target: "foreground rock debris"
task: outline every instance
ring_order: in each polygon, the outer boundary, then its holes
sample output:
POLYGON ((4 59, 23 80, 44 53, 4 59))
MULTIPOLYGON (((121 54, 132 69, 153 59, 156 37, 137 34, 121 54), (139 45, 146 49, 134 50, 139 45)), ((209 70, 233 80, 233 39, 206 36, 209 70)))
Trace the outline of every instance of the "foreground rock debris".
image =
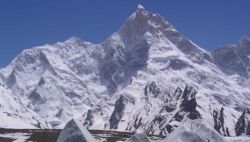
POLYGON ((151 142, 149 138, 144 134, 136 134, 132 136, 132 137, 125 141, 126 142, 151 142))
MULTIPOLYGON (((184 124, 173 132, 163 140, 159 140, 156 142, 226 142, 224 138, 217 132, 214 129, 206 127, 205 125, 197 121, 193 120, 189 120, 184 124)), ((84 126, 82 125, 81 124, 79 120, 72 119, 65 127, 61 133, 59 137, 57 142, 97 142, 84 126)), ((132 137, 125 141, 126 142, 151 142, 150 138, 149 138, 144 134, 136 134, 132 136, 132 137)))
POLYGON ((94 138, 88 131, 80 122, 80 121, 76 119, 73 119, 67 123, 65 127, 62 131, 57 141, 58 142, 97 142, 94 138))
POLYGON ((201 123, 196 121, 191 120, 189 121, 188 121, 182 126, 177 129, 166 138, 163 142, 226 142, 222 136, 217 132, 214 129, 206 127, 205 125, 201 123))

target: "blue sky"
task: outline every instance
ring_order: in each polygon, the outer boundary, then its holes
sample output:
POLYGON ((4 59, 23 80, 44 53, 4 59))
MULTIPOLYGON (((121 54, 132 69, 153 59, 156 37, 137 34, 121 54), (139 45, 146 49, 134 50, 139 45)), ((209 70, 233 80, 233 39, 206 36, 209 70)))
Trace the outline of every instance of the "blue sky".
POLYGON ((89 0, 5 0, 0 0, 0 67, 4 67, 16 56, 23 50, 35 46, 42 45, 48 43, 52 44, 58 41, 63 41, 72 36, 77 36, 87 41, 98 43, 102 41, 108 36, 119 29, 120 27, 135 10, 138 4, 142 4, 146 10, 161 14, 164 17, 181 32, 194 42, 207 50, 211 50, 222 45, 235 43, 243 36, 250 36, 250 0, 150 0, 89 0))

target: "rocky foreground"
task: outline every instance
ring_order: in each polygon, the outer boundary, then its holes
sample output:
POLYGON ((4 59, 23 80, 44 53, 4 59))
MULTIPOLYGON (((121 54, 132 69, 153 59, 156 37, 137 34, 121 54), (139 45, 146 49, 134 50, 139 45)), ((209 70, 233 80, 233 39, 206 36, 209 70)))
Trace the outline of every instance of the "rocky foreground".
MULTIPOLYGON (((188 121, 182 126, 177 129, 167 137, 163 139, 159 140, 152 140, 145 134, 135 134, 131 137, 124 141, 127 142, 154 142, 152 141, 161 142, 240 142, 246 142, 250 140, 250 138, 245 137, 247 138, 240 137, 236 138, 230 137, 232 138, 225 138, 213 129, 206 126, 198 121, 197 121, 192 120, 188 121)), ((73 120, 69 121, 61 133, 57 141, 58 142, 99 142, 103 140, 101 140, 95 139, 85 127, 81 124, 80 120, 75 119, 71 119, 73 120)))

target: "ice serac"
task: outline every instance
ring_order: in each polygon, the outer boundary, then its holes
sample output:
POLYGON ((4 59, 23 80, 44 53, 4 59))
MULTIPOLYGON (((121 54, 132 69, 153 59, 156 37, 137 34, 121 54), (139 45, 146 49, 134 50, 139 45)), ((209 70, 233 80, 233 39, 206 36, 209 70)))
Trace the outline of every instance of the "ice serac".
POLYGON ((98 142, 95 139, 81 123, 80 121, 76 119, 71 119, 66 125, 60 134, 57 140, 57 142, 98 142))
POLYGON ((188 121, 182 126, 177 129, 166 138, 163 142, 226 142, 226 141, 221 135, 211 128, 208 127, 200 122, 191 120, 189 121, 188 121))
POLYGON ((126 142, 151 142, 151 140, 146 136, 148 135, 142 134, 136 134, 132 136, 132 137, 125 141, 126 142))

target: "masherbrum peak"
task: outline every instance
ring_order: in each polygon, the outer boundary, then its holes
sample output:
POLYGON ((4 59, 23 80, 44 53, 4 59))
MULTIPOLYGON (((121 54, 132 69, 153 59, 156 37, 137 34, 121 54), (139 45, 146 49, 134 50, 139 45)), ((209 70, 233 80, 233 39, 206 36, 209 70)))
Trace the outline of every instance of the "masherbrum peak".
MULTIPOLYGON (((0 70, 0 81, 13 92, 14 96, 19 98, 23 105, 33 113, 42 118, 54 128, 62 128, 66 122, 75 117, 79 118, 87 128, 102 129, 116 129, 120 130, 144 132, 151 134, 167 135, 189 120, 198 119, 208 125, 216 128, 222 135, 235 135, 235 124, 245 108, 250 106, 249 99, 250 89, 247 85, 249 81, 244 75, 237 75, 231 65, 243 67, 243 72, 249 72, 246 62, 238 62, 243 60, 240 53, 244 53, 244 58, 250 56, 231 46, 228 51, 235 53, 230 63, 220 57, 228 57, 227 50, 223 48, 211 54, 198 46, 178 31, 160 15, 146 11, 140 4, 135 11, 119 29, 100 44, 94 44, 74 37, 64 42, 59 42, 55 44, 40 46, 25 50, 14 59, 7 67, 0 70), (224 111, 220 112, 222 106, 224 111)), ((250 47, 247 41, 243 40, 239 45, 244 52, 250 47)))
POLYGON ((138 4, 137 9, 138 10, 144 10, 144 7, 140 4, 138 4))

